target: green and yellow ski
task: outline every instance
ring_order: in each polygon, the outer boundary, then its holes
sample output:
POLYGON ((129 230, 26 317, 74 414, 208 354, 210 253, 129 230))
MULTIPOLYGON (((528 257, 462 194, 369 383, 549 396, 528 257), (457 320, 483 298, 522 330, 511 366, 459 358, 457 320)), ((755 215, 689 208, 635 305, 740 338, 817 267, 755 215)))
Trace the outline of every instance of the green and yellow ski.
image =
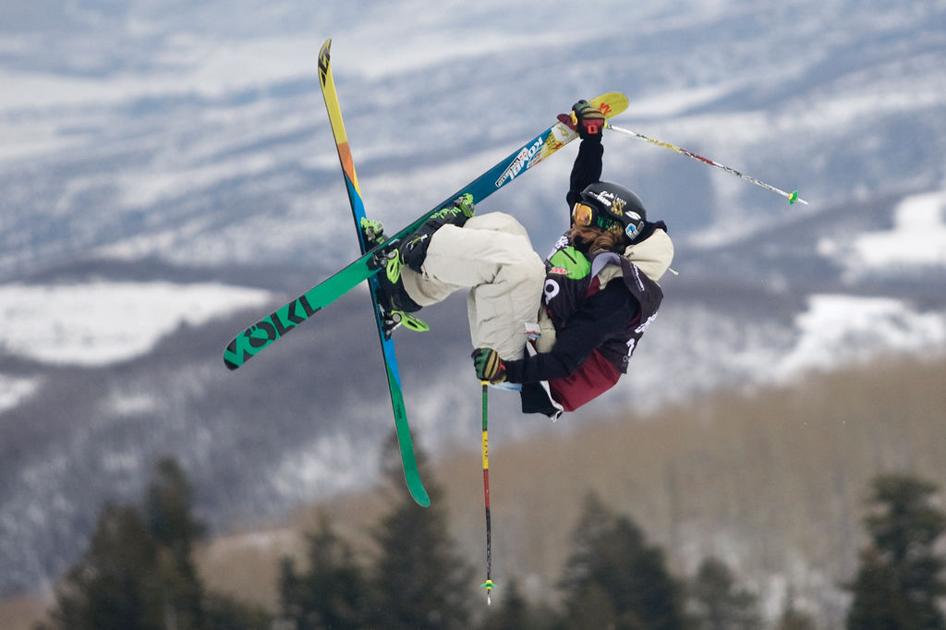
MULTIPOLYGON (((430 499, 419 473, 414 452, 393 339, 386 333, 377 296, 378 278, 373 276, 368 279, 375 320, 379 336, 393 410, 396 432, 406 483, 411 496, 417 504, 427 508, 430 504, 430 499)), ((366 213, 333 79, 330 54, 331 38, 322 45, 318 61, 319 80, 339 158, 361 252, 365 254, 369 248, 360 227, 362 219, 366 219, 366 213)))

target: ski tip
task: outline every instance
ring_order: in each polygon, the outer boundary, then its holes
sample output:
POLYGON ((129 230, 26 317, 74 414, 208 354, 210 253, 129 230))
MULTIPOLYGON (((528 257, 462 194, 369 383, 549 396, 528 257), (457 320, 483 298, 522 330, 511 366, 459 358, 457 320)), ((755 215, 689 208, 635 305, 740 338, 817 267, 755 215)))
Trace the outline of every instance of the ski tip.
POLYGON ((609 119, 622 113, 629 107, 629 100, 627 96, 620 92, 606 92, 589 100, 594 106, 598 107, 605 116, 609 119))
POLYGON ((332 39, 328 37, 323 44, 319 52, 318 59, 319 80, 324 90, 325 85, 328 80, 329 69, 331 57, 330 51, 332 39))
MULTIPOLYGON (((629 100, 625 94, 618 92, 608 92, 590 99, 591 104, 598 108, 609 119, 625 111, 629 105, 629 100)), ((577 120, 573 112, 560 114, 556 117, 558 121, 573 131, 575 131, 577 126, 577 120)))
POLYGON ((243 364, 239 360, 239 355, 236 351, 236 340, 228 344, 227 348, 223 355, 223 361, 228 370, 233 371, 239 368, 243 364))
POLYGON ((425 488, 418 478, 417 480, 408 479, 408 490, 413 500, 420 506, 424 508, 429 508, 431 504, 430 498, 425 488))

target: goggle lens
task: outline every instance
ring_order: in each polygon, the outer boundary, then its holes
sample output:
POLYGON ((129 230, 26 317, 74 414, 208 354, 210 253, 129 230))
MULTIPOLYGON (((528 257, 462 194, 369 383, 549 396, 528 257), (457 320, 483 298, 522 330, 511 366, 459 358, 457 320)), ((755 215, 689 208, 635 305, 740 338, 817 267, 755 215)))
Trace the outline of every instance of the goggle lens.
POLYGON ((594 211, 592 207, 587 204, 578 201, 573 207, 572 218, 574 224, 581 227, 587 227, 591 225, 594 215, 594 211))

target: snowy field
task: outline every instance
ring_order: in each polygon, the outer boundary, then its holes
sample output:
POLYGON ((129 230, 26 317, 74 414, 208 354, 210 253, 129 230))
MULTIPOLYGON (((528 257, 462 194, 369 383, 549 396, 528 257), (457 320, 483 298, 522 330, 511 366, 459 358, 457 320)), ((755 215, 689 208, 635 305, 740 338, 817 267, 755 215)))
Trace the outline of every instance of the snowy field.
POLYGON ((912 275, 928 271, 946 269, 946 191, 935 191, 906 197, 892 211, 893 225, 891 229, 865 232, 853 235, 834 235, 821 238, 818 243, 818 251, 822 256, 839 264, 843 270, 845 281, 852 282, 877 273, 884 276, 897 275, 912 275))
MULTIPOLYGON (((263 305, 271 296, 264 290, 212 284, 179 285, 168 282, 93 282, 87 284, 65 285, 29 285, 15 284, 0 286, 0 317, 4 322, 0 335, 0 349, 8 353, 53 364, 94 366, 128 360, 149 352, 161 337, 170 333, 182 325, 200 325, 217 316, 231 313, 236 309, 263 305)), ((18 399, 16 393, 28 390, 25 385, 13 384, 1 388, 8 391, 0 400, 0 404, 18 399)))
POLYGON ((780 358, 772 374, 779 380, 791 379, 812 370, 827 371, 844 365, 865 363, 889 353, 925 355, 946 348, 946 313, 920 313, 902 300, 887 298, 875 298, 838 295, 814 295, 809 298, 807 310, 795 319, 799 337, 791 351, 780 358))
POLYGON ((0 374, 0 413, 15 407, 34 393, 38 389, 40 382, 36 379, 11 377, 0 374))

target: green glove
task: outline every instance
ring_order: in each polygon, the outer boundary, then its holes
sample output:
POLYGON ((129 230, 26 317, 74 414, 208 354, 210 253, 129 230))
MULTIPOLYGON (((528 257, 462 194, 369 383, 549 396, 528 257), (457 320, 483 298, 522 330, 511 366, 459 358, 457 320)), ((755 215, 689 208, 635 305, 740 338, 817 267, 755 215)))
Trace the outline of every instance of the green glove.
POLYGON ((493 384, 504 382, 506 379, 506 373, 505 366, 499 355, 495 350, 488 348, 477 348, 471 354, 474 364, 474 368, 477 378, 481 381, 487 381, 493 384))

